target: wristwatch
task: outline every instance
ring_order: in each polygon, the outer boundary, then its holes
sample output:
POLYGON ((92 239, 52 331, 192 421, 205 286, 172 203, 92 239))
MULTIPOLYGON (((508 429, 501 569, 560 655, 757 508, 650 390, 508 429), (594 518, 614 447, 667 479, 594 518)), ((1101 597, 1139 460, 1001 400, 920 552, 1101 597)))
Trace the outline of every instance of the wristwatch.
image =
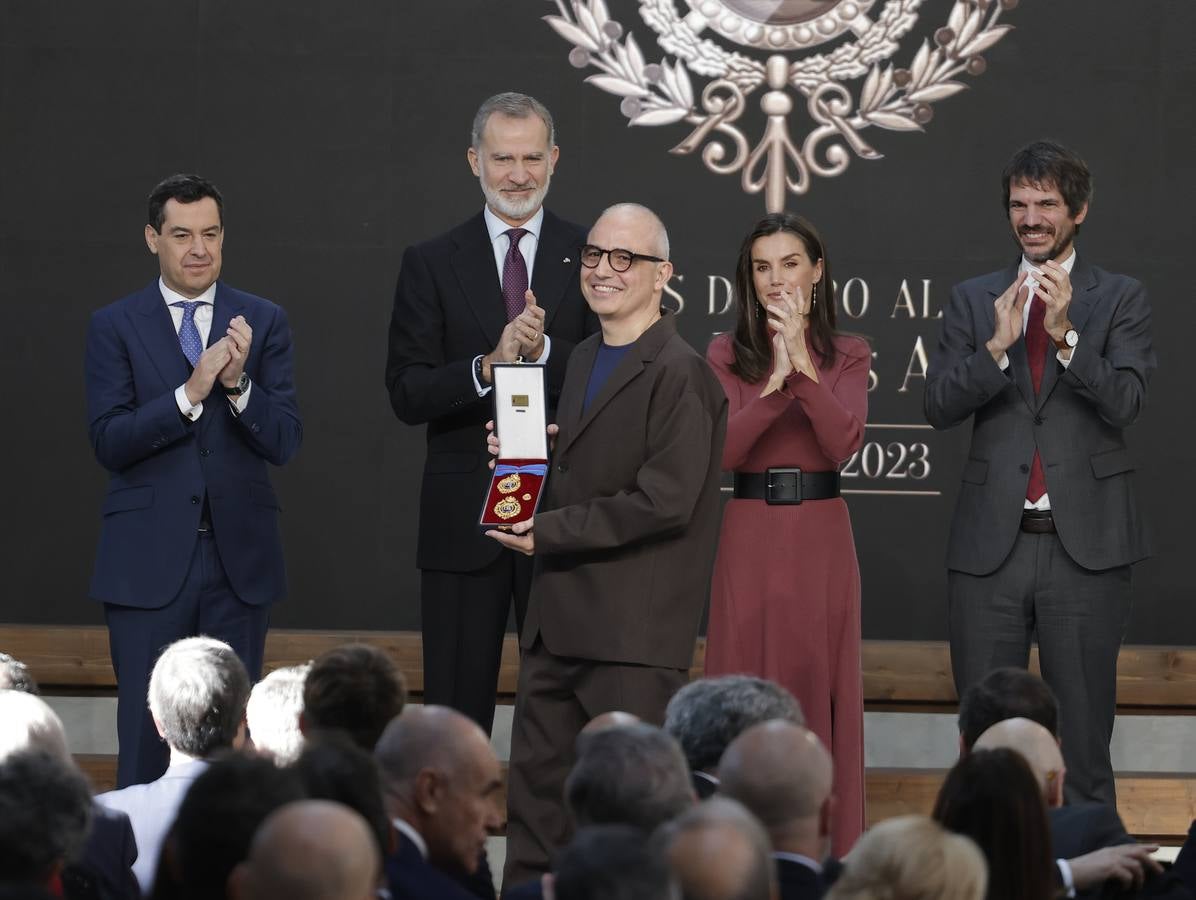
POLYGON ((223 386, 224 393, 229 396, 239 396, 244 394, 248 389, 250 382, 249 376, 243 371, 240 377, 235 385, 231 387, 223 386))
POLYGON ((1074 328, 1066 331, 1062 339, 1057 340, 1053 340, 1058 350, 1063 351, 1070 350, 1077 346, 1079 339, 1078 333, 1074 328))

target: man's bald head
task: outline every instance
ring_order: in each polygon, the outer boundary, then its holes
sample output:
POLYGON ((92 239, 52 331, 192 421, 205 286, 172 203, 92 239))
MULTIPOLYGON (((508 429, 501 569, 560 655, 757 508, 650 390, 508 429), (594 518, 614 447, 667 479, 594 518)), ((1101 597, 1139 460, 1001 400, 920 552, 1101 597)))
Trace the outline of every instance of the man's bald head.
POLYGON ((266 818, 254 836, 248 859, 237 866, 230 878, 229 887, 235 900, 263 897, 286 897, 292 900, 366 900, 375 896, 380 877, 381 861, 376 843, 362 817, 343 805, 326 800, 304 800, 285 805, 266 818))
POLYGON ((783 720, 772 720, 749 727, 729 745, 719 764, 720 793, 741 802, 766 828, 776 850, 784 850, 820 858, 825 849, 821 846, 829 821, 828 801, 831 795, 833 774, 831 757, 814 733, 805 728, 783 720), (795 840, 805 847, 794 848, 788 845, 795 840))
POLYGON ((731 799, 716 796, 690 810, 661 828, 658 837, 670 866, 682 889, 684 900, 768 900, 777 896, 776 878, 768 838, 761 826, 741 804, 731 799))
POLYGON ((634 224, 641 231, 648 243, 651 253, 665 260, 669 259, 670 245, 667 230, 663 222, 657 214, 647 207, 637 203, 623 202, 607 207, 595 222, 594 229, 598 228, 599 223, 610 224, 616 222, 620 224, 634 224))
POLYGON ((1029 719, 1020 717, 1003 720, 988 728, 974 743, 975 750, 1005 748, 1015 750, 1026 759, 1049 806, 1053 807, 1062 806, 1065 768, 1058 741, 1045 727, 1029 719))

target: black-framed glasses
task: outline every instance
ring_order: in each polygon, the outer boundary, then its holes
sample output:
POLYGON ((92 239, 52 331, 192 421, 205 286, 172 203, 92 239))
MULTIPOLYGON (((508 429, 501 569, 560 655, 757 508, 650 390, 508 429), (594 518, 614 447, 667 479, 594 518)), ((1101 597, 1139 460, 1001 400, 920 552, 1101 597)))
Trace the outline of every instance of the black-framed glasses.
POLYGON ((596 268, 601 262, 603 255, 607 256, 611 269, 617 272, 626 272, 636 260, 642 260, 659 263, 667 261, 657 256, 638 253, 619 248, 607 250, 596 246, 587 244, 582 246, 580 250, 580 260, 583 266, 590 268, 596 268))

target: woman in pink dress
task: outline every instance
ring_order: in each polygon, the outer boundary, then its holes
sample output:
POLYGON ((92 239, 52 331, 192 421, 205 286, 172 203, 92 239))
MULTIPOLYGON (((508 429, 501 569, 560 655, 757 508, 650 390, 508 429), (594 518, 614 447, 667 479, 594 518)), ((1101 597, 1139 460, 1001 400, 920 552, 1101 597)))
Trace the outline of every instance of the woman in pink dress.
POLYGON ((742 243, 736 270, 738 318, 734 333, 716 336, 706 355, 730 399, 723 468, 734 472, 735 494, 725 508, 713 581, 706 661, 706 674, 749 673, 776 681, 799 697, 808 725, 831 751, 834 761, 833 852, 844 855, 864 828, 863 714, 860 657, 861 624, 859 572, 848 510, 839 493, 839 468, 863 443, 871 353, 865 340, 836 332, 834 287, 822 240, 810 224, 788 213, 764 216, 742 243))

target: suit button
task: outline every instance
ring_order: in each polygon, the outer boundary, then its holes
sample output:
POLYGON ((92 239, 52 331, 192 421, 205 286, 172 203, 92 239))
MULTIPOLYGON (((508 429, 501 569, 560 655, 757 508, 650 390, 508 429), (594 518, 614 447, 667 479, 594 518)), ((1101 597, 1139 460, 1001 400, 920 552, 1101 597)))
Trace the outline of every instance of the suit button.
POLYGON ((197 495, 193 495, 190 499, 191 504, 197 505, 201 502, 201 498, 197 495))
POLYGON ((261 428, 258 424, 253 424, 251 427, 251 432, 256 434, 260 432, 261 428))
POLYGON ((1029 472, 1029 466, 1025 464, 1019 465, 1019 471, 1024 474, 1029 472))
POLYGON ((1043 416, 1035 416, 1034 421, 1034 425, 1042 425, 1044 421, 1043 416))
POLYGON ((559 463, 557 466, 557 471, 561 473, 565 473, 569 470, 567 464, 563 463, 559 463))
POLYGON ((200 448, 200 455, 203 457, 207 457, 211 455, 212 451, 208 448, 200 448))

